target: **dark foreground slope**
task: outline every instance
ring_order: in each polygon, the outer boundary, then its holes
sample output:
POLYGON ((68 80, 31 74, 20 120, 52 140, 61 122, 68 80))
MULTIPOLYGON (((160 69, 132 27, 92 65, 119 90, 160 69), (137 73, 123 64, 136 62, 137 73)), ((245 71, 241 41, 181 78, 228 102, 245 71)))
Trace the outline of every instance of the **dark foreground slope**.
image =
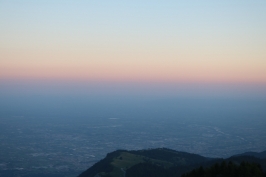
POLYGON ((263 171, 260 165, 255 163, 243 162, 239 165, 236 164, 230 161, 230 162, 223 161, 221 164, 217 163, 207 168, 200 167, 191 171, 192 172, 187 173, 182 175, 182 177, 217 177, 215 176, 224 177, 265 177, 266 175, 263 171))
POLYGON ((266 170, 266 158, 257 158, 253 156, 233 156, 227 159, 223 159, 207 158, 196 154, 192 154, 184 152, 180 152, 164 148, 157 148, 159 149, 154 149, 135 151, 118 150, 108 154, 105 158, 95 164, 90 168, 78 176, 81 177, 146 177, 172 177, 176 176, 177 177, 187 173, 187 174, 191 176, 189 172, 195 169, 206 169, 210 168, 214 165, 220 164, 224 163, 233 164, 237 167, 240 166, 243 161, 248 162, 246 167, 255 167, 251 171, 256 171, 256 165, 259 164, 259 169, 261 169, 261 173, 266 170), (250 162, 251 166, 248 166, 250 162))

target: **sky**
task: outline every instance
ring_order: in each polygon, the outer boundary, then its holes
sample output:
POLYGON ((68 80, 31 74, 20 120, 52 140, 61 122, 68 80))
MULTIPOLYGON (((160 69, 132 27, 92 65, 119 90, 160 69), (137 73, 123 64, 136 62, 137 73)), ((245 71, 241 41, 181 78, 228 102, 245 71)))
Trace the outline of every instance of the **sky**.
POLYGON ((184 85, 216 88, 216 89, 240 87, 265 89, 266 83, 266 0, 260 0, 210 1, 212 0, 164 1, 151 0, 143 1, 138 0, 130 1, 106 1, 92 0, 88 1, 60 0, 56 1, 48 0, 27 0, 23 1, 15 0, 0 0, 0 82, 2 92, 14 89, 29 88, 57 88, 57 83, 62 83, 60 90, 68 89, 76 86, 93 85, 95 90, 101 89, 107 89, 119 87, 121 91, 126 87, 134 90, 134 86, 147 91, 149 86, 164 90, 165 85, 182 87, 185 91, 184 85))
MULTIPOLYGON (((148 123, 153 120, 160 119, 166 121, 157 121, 159 126, 164 126, 165 130, 174 131, 178 135, 188 137, 193 134, 183 135, 169 119, 175 119, 177 124, 187 121, 191 125, 223 127, 231 132, 240 133, 234 127, 240 127, 241 133, 230 142, 237 142, 244 132, 248 137, 257 136, 254 141, 259 141, 265 137, 266 131, 262 128, 266 123, 266 0, 79 0, 0 0, 0 123, 10 117, 11 122, 24 117, 29 118, 25 125, 34 118, 46 120, 54 129, 53 120, 59 118, 60 122, 70 123, 76 121, 72 127, 82 123, 82 119, 91 120, 99 118, 100 122, 112 118, 138 120, 131 126, 138 131, 137 124, 141 127, 151 127, 148 123), (64 121, 69 117, 71 121, 64 121)), ((253 142, 252 147, 265 148, 265 144, 261 146, 253 142)), ((153 129, 147 129, 147 136, 154 134, 153 129)), ((128 133, 118 130, 122 137, 128 133)), ((82 131, 81 127, 75 128, 82 131)))

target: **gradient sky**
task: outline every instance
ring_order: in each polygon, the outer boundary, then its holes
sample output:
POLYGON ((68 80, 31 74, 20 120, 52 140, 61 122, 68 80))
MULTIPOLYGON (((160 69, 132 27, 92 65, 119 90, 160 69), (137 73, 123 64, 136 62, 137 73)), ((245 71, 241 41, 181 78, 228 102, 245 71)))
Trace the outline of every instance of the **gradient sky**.
POLYGON ((198 83, 266 85, 266 0, 232 0, 216 1, 211 0, 201 1, 172 1, 142 1, 138 0, 130 1, 101 1, 97 0, 83 1, 77 1, 27 0, 23 1, 15 0, 0 0, 0 82, 15 81, 24 82, 32 80, 47 81, 94 82, 105 82, 118 83, 122 82, 155 83, 198 83))

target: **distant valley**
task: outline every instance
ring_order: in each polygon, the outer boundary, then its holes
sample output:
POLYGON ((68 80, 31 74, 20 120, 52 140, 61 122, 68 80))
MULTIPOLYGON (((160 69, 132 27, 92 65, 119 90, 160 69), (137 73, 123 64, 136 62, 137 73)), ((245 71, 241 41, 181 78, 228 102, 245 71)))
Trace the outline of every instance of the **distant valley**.
POLYGON ((73 120, 67 117, 63 118, 43 117, 45 118, 27 117, 22 116, 1 118, 0 131, 0 157, 0 174, 5 177, 9 176, 36 177, 41 175, 55 177, 75 177, 100 160, 104 158, 107 153, 120 149, 135 150, 163 147, 185 152, 199 154, 204 157, 227 158, 233 155, 251 151, 254 152, 259 152, 264 150, 266 146, 265 138, 265 127, 263 122, 236 122, 237 126, 233 123, 215 125, 215 123, 200 122, 192 118, 188 119, 169 118, 161 119, 158 117, 144 119, 124 118, 122 115, 115 118, 101 117, 90 119, 81 118, 73 120))
POLYGON ((249 100, 226 98, 218 98, 184 99, 183 98, 170 98, 151 99, 138 98, 130 100, 129 98, 119 100, 115 97, 107 102, 105 98, 101 101, 94 100, 87 104, 89 98, 83 98, 84 105, 81 98, 77 102, 82 103, 73 108, 72 101, 58 104, 68 109, 51 109, 43 110, 40 104, 37 100, 35 106, 29 108, 26 104, 24 109, 18 107, 13 109, 12 105, 1 103, 0 126, 0 174, 13 176, 32 177, 43 175, 57 177, 75 177, 105 157, 107 153, 122 149, 131 151, 136 150, 156 148, 166 148, 178 151, 198 154, 204 157, 221 158, 228 158, 234 155, 246 152, 263 152, 266 148, 265 100, 249 100))

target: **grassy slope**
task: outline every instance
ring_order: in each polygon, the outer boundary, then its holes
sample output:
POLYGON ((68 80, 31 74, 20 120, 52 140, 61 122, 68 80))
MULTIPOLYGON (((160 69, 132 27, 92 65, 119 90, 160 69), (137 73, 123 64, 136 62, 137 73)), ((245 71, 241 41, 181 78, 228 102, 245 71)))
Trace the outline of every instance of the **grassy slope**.
POLYGON ((130 152, 122 152, 116 157, 112 159, 111 165, 113 166, 113 170, 111 172, 107 173, 99 173, 102 175, 109 175, 113 177, 123 177, 124 175, 123 169, 125 171, 135 165, 138 164, 146 162, 153 164, 154 164, 168 168, 169 167, 173 166, 174 164, 167 161, 149 158, 143 155, 138 155, 133 153, 129 151, 130 152))
POLYGON ((158 149, 153 149, 137 151, 126 151, 122 150, 113 152, 108 154, 106 158, 97 163, 92 167, 81 174, 80 177, 93 177, 98 173, 103 176, 110 177, 123 177, 126 170, 136 165, 136 164, 147 163, 163 167, 164 168, 169 168, 175 165, 187 165, 200 162, 204 162, 207 158, 194 154, 185 153, 183 152, 179 152, 172 150, 164 148, 160 148, 158 149))

